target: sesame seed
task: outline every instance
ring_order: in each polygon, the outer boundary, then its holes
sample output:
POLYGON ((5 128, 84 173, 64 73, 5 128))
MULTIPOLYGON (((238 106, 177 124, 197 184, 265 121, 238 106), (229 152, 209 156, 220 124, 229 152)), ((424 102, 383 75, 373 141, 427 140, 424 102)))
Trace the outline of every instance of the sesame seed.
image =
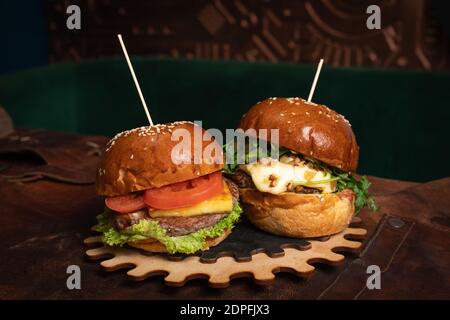
POLYGON ((191 124, 196 125, 189 121, 177 121, 168 125, 164 124, 158 124, 151 126, 144 126, 125 131, 119 133, 114 136, 108 143, 105 151, 108 152, 114 144, 116 140, 122 138, 122 137, 126 137, 132 133, 136 132, 138 135, 142 137, 154 135, 161 132, 162 129, 173 128, 177 125, 186 124, 191 124))
POLYGON ((130 157, 130 159, 133 159, 134 158, 134 154, 133 153, 130 157))
POLYGON ((280 116, 284 116, 284 113, 280 113, 280 116))

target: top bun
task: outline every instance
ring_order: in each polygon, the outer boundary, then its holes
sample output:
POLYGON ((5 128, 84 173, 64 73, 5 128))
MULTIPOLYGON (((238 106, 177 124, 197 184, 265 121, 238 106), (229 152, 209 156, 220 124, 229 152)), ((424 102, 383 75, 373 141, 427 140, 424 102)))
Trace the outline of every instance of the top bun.
POLYGON ((202 137, 206 133, 203 129, 191 122, 185 121, 141 127, 120 133, 108 142, 106 149, 102 155, 97 175, 97 182, 96 186, 98 194, 109 197, 128 194, 132 192, 161 187, 170 184, 193 179, 223 169, 222 147, 214 141, 203 141, 207 139, 199 138, 197 144, 194 143, 194 131, 202 137), (174 164, 171 155, 173 147, 181 142, 183 138, 172 141, 172 132, 177 129, 186 129, 191 138, 191 154, 178 154, 174 160, 189 160, 190 164, 174 164), (215 144, 220 151, 220 155, 215 155, 213 146, 208 147, 208 151, 202 152, 211 144, 215 144), (193 163, 196 155, 196 160, 197 164, 193 163))
MULTIPOLYGON (((300 98, 270 98, 256 104, 242 117, 239 127, 244 130, 251 129, 279 129, 279 142, 280 146, 287 148, 345 171, 356 171, 359 154, 359 148, 354 134, 349 123, 343 116, 323 105, 308 102, 300 98)), ((268 139, 270 142, 270 131, 267 132, 268 139)))

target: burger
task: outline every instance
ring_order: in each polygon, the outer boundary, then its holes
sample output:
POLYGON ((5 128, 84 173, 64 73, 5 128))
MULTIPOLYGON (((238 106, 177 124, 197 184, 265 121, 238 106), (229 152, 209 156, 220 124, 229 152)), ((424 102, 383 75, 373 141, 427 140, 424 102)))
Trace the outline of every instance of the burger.
POLYGON ((223 162, 222 147, 209 137, 202 128, 191 122, 172 122, 174 123, 141 127, 120 133, 109 141, 101 157, 96 180, 96 190, 99 195, 105 197, 106 210, 97 217, 98 223, 95 229, 103 234, 102 238, 104 243, 111 246, 121 246, 126 245, 150 252, 161 252, 190 254, 217 245, 227 237, 238 220, 242 211, 238 203, 238 189, 233 183, 222 176, 223 162), (181 141, 172 135, 176 132, 182 132, 187 134, 186 148, 179 148, 181 141), (194 138, 197 133, 206 138, 196 142, 194 138))
MULTIPOLYGON (((256 141, 256 149, 263 141, 269 145, 265 156, 258 156, 254 162, 250 161, 249 153, 254 153, 255 147, 247 144, 243 163, 239 163, 235 155, 233 161, 225 166, 225 170, 239 187, 241 204, 248 219, 257 227, 272 234, 300 238, 325 236, 340 232, 346 228, 354 215, 366 206, 373 210, 377 209, 376 203, 368 191, 370 183, 366 177, 359 179, 354 175, 358 165, 359 148, 350 124, 343 116, 323 105, 308 102, 300 98, 270 98, 254 105, 242 118, 239 126, 245 133, 252 131, 253 135, 261 129, 267 129, 265 141, 258 135, 256 141), (279 129, 276 138, 273 133, 273 129, 279 129)), ((229 143, 225 147, 226 153, 236 154, 236 147, 231 148, 229 143)))

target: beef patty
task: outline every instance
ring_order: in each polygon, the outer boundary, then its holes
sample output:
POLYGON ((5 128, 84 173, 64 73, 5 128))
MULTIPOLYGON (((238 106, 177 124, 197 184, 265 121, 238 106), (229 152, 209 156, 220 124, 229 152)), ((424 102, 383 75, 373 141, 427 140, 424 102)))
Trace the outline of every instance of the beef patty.
MULTIPOLYGON (((169 236, 179 236, 188 234, 213 225, 225 217, 229 212, 213 214, 207 214, 189 217, 173 217, 151 218, 146 210, 141 210, 136 212, 125 214, 113 214, 112 217, 114 226, 118 229, 122 230, 134 224, 139 223, 140 220, 155 220, 164 228, 169 236)), ((224 179, 226 182, 232 195, 233 203, 233 208, 238 200, 239 194, 238 188, 234 183, 227 179, 224 179)))
POLYGON ((235 173, 229 176, 230 179, 240 188, 250 188, 254 189, 256 188, 251 177, 244 171, 240 169, 237 169, 235 173))
POLYGON ((229 213, 220 213, 216 214, 208 214, 196 216, 188 217, 178 217, 156 218, 154 220, 158 221, 161 227, 165 229, 168 235, 173 236, 179 236, 189 234, 201 229, 209 227, 215 225, 219 221, 225 217, 229 213))

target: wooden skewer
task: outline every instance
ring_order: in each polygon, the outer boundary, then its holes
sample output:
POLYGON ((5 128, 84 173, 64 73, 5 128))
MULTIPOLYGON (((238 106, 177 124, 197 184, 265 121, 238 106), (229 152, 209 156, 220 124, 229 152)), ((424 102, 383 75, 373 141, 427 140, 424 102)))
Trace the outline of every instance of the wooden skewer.
POLYGON ((122 48, 124 54, 131 73, 133 79, 137 89, 140 98, 146 114, 149 122, 151 126, 153 126, 153 122, 150 114, 145 100, 143 95, 138 81, 136 76, 132 65, 124 43, 121 34, 117 34, 118 38, 122 48))
POLYGON ((312 101, 312 99, 315 89, 317 83, 321 70, 324 60, 325 59, 320 59, 313 82, 307 101, 310 102, 312 101))

